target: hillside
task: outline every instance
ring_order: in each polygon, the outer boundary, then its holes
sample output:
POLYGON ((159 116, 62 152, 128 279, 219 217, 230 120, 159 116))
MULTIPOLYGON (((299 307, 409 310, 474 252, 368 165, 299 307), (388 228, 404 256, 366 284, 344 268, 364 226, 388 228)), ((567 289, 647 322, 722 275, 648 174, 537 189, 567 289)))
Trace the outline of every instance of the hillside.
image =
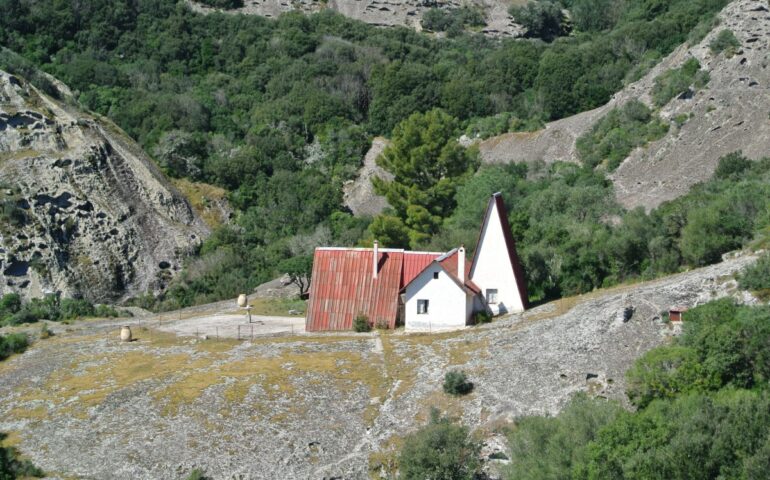
MULTIPOLYGON (((7 222, 0 238, 2 242, 0 293, 16 292, 27 298, 39 297, 48 292, 60 292, 66 296, 82 296, 92 301, 104 302, 159 289, 180 269, 182 260, 209 232, 187 202, 167 181, 138 145, 107 119, 92 117, 46 95, 19 76, 0 71, 0 181, 3 186, 3 203, 7 222)), ((59 96, 64 99, 71 93, 59 83, 59 96)))
MULTIPOLYGON (((418 0, 339 0, 322 1, 318 0, 304 0, 291 2, 279 0, 246 0, 243 7, 227 11, 274 18, 285 12, 298 11, 305 13, 314 13, 323 10, 332 10, 353 19, 374 25, 387 27, 398 26, 405 26, 422 31, 421 20, 426 11, 433 8, 454 9, 470 5, 480 9, 484 13, 485 26, 480 30, 487 36, 513 36, 522 34, 522 28, 515 24, 507 9, 514 2, 497 0, 473 0, 469 2, 454 0, 443 0, 439 2, 429 2, 418 0)), ((216 10, 191 0, 186 1, 195 10, 207 13, 216 10)))
MULTIPOLYGON (((185 478, 193 468, 201 468, 213 478, 342 478, 346 479, 383 478, 392 471, 402 437, 425 423, 431 405, 458 417, 484 440, 483 457, 493 479, 508 446, 499 429, 521 415, 557 414, 576 391, 626 402, 624 373, 635 360, 651 348, 668 343, 678 330, 662 320, 659 313, 674 305, 694 306, 726 295, 752 304, 752 296, 738 290, 731 275, 756 259, 753 255, 735 255, 722 263, 650 282, 605 290, 549 303, 485 326, 447 334, 419 335, 385 332, 366 334, 291 335, 242 341, 178 337, 156 330, 160 317, 134 319, 131 323, 138 341, 119 343, 117 321, 84 322, 69 326, 50 325, 58 334, 0 365, 0 431, 10 431, 19 450, 52 475, 92 478, 185 478), (440 388, 445 371, 462 367, 476 386, 468 397, 449 397, 440 388)), ((164 316, 179 322, 175 311, 164 316)), ((240 314, 231 321, 243 322, 240 314)))
POLYGON ((503 163, 542 160, 548 163, 558 161, 581 161, 576 148, 576 140, 612 109, 635 98, 654 108, 652 94, 656 77, 682 66, 689 58, 696 58, 710 79, 705 86, 672 99, 659 110, 660 117, 672 125, 665 137, 633 151, 611 176, 618 201, 627 208, 642 206, 649 210, 663 202, 684 195, 694 184, 707 180, 715 170, 719 157, 739 149, 750 158, 761 158, 770 150, 770 124, 766 115, 770 108, 770 73, 766 56, 770 34, 770 13, 767 3, 757 0, 736 0, 727 5, 718 16, 718 25, 697 44, 680 46, 639 80, 623 88, 605 106, 547 124, 545 128, 536 132, 510 133, 482 141, 479 145, 484 162, 503 163), (731 30, 741 45, 733 51, 712 52, 709 46, 722 30, 731 30))

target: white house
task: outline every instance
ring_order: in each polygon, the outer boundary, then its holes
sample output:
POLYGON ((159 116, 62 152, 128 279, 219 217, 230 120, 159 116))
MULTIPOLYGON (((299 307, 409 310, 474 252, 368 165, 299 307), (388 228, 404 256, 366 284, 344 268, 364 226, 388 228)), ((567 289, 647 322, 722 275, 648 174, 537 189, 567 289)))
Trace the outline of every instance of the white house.
POLYGON ((525 280, 515 247, 501 193, 494 193, 488 202, 473 260, 467 263, 464 248, 455 249, 436 259, 405 286, 404 302, 405 308, 405 326, 407 330, 444 330, 461 328, 472 323, 473 313, 484 310, 493 315, 521 312, 528 306, 525 280))
POLYGON ((477 299, 480 291, 472 282, 466 281, 465 274, 467 267, 464 248, 460 247, 449 252, 434 260, 416 277, 405 288, 404 298, 405 314, 405 325, 407 330, 425 330, 429 331, 462 328, 468 324, 479 303, 477 299))
POLYGON ((306 324, 306 331, 351 330, 355 317, 365 316, 372 325, 382 325, 391 328, 403 323, 407 330, 433 331, 462 328, 471 323, 475 312, 486 311, 493 315, 523 311, 527 306, 527 294, 523 272, 516 252, 501 193, 495 193, 490 198, 483 220, 473 260, 468 262, 463 246, 444 253, 407 251, 400 249, 380 248, 375 240, 373 248, 351 248, 319 247, 315 251, 306 324))

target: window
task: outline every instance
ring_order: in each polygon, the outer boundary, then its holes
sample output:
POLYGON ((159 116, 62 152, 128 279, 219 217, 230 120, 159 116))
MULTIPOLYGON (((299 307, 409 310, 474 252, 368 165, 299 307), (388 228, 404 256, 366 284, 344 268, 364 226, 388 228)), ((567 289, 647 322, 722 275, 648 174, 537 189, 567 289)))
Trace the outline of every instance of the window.
POLYGON ((428 307, 429 301, 426 299, 422 300, 422 299, 417 301, 417 314, 427 314, 428 312, 428 307))
POLYGON ((433 274, 433 278, 436 279, 440 278, 439 277, 439 272, 434 272, 433 274))
POLYGON ((486 295, 487 303, 490 304, 497 304, 498 302, 497 293, 498 295, 498 290, 496 289, 487 289, 486 291, 486 295))

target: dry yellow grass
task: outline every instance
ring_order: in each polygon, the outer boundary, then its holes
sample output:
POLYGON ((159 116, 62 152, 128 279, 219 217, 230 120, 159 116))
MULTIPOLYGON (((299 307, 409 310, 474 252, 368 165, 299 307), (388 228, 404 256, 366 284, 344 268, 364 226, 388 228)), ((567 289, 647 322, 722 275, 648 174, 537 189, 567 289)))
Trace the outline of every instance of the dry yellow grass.
POLYGON ((186 179, 173 179, 172 182, 177 189, 186 197, 195 211, 209 227, 215 228, 223 224, 228 219, 223 217, 223 212, 215 205, 226 200, 227 194, 226 190, 206 183, 192 182, 186 179))

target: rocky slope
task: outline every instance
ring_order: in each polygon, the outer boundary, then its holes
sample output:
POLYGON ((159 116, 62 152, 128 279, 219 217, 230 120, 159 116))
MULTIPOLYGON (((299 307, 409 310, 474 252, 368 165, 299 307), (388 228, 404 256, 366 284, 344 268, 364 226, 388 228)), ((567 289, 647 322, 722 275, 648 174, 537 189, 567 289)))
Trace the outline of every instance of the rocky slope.
POLYGON ((36 297, 47 292, 60 292, 67 297, 81 295, 93 301, 105 301, 158 288, 178 270, 181 257, 200 241, 208 229, 194 213, 187 202, 166 180, 140 148, 108 120, 94 118, 49 97, 19 77, 0 71, 0 183, 5 216, 0 225, 0 293, 18 292, 27 297, 36 297))
POLYGON ((117 322, 84 322, 69 326, 53 324, 57 336, 37 342, 27 352, 0 363, 0 431, 10 432, 19 449, 50 474, 65 478, 185 478, 194 467, 202 468, 212 478, 287 479, 377 479, 392 469, 400 438, 425 422, 431 405, 460 418, 486 441, 482 456, 493 479, 499 461, 489 455, 507 449, 499 428, 520 415, 556 414, 576 391, 585 391, 592 395, 625 401, 624 371, 645 351, 667 342, 677 329, 661 321, 660 312, 672 306, 691 306, 729 295, 748 304, 755 301, 751 295, 737 290, 732 275, 757 257, 734 256, 719 264, 654 281, 559 300, 487 325, 458 332, 429 335, 408 335, 396 333, 301 335, 262 338, 243 342, 176 337, 157 331, 158 319, 132 319, 137 342, 119 343, 117 322), (464 398, 449 397, 440 389, 446 371, 457 368, 467 371, 475 385, 474 392, 464 398))
MULTIPOLYGON (((331 9, 348 17, 378 26, 405 26, 421 30, 421 16, 431 8, 444 8, 451 9, 470 4, 478 7, 484 12, 486 25, 481 31, 488 36, 513 36, 522 34, 522 28, 514 22, 507 10, 512 3, 522 3, 521 1, 495 0, 472 0, 468 2, 457 0, 302 0, 295 1, 281 0, 244 0, 244 7, 229 12, 261 15, 269 18, 278 16, 282 13, 296 10, 306 13, 312 13, 327 9, 331 9)), ((214 10, 191 0, 186 1, 194 10, 206 13, 214 10)))
POLYGON ((393 175, 383 169, 376 164, 376 159, 389 144, 388 140, 382 137, 376 137, 366 154, 361 168, 356 179, 346 182, 343 188, 343 202, 355 216, 375 216, 380 213, 388 206, 388 202, 383 196, 377 195, 371 182, 373 177, 378 177, 385 180, 393 180, 393 175))
POLYGON ((751 158, 758 158, 770 152, 770 77, 768 48, 770 44, 770 8, 764 0, 735 0, 719 14, 719 25, 697 45, 682 45, 641 79, 618 92, 609 103, 595 110, 548 124, 544 130, 531 133, 510 133, 480 142, 480 150, 484 161, 491 163, 541 160, 547 161, 579 161, 574 142, 609 110, 632 99, 638 99, 652 106, 651 91, 656 77, 694 57, 710 75, 710 80, 704 89, 674 99, 660 110, 661 117, 672 122, 674 118, 687 118, 681 127, 673 126, 663 138, 633 152, 611 176, 614 183, 618 200, 628 208, 642 206, 649 209, 685 193, 696 183, 708 179, 716 167, 719 157, 738 149, 751 158), (708 47, 712 39, 725 28, 731 30, 742 45, 732 57, 724 53, 714 55, 708 47))

